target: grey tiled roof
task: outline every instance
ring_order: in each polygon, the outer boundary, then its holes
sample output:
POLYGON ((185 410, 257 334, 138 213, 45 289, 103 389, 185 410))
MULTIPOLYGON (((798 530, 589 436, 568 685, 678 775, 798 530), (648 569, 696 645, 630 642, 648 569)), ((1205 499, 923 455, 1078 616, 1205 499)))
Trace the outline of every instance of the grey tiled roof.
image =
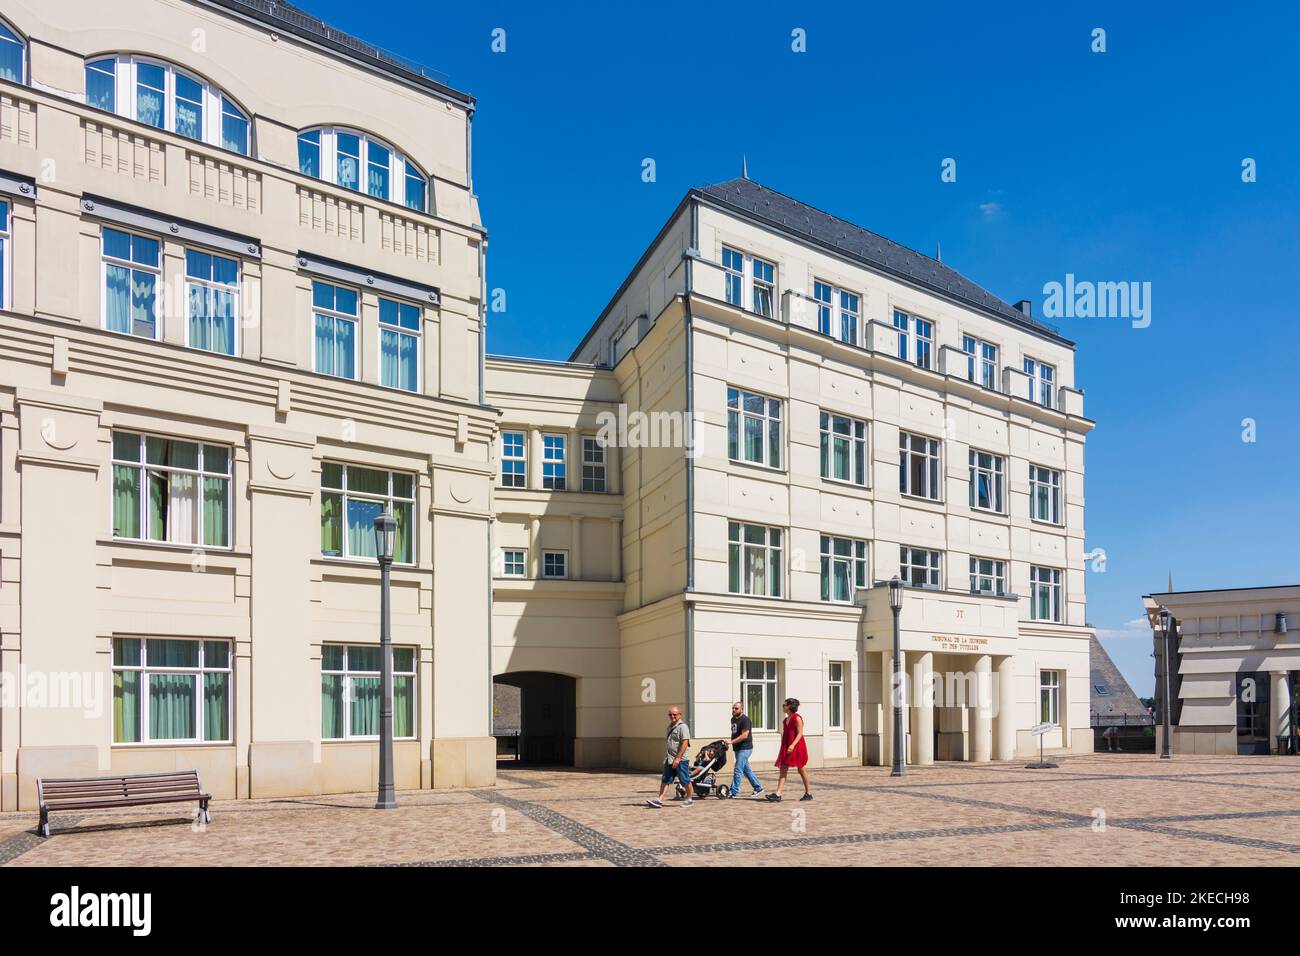
POLYGON ((283 0, 196 0, 213 4, 239 14, 251 17, 287 33, 296 34, 344 55, 396 73, 420 85, 451 96, 469 105, 474 105, 473 97, 451 88, 446 73, 427 67, 412 59, 377 46, 331 26, 305 10, 283 0))
POLYGON ((1095 636, 1090 637, 1090 716, 1144 716, 1148 712, 1095 636), (1109 693, 1101 696, 1096 689, 1099 685, 1105 687, 1109 693))
POLYGON ((1012 323, 1046 333, 1064 341, 1056 329, 1026 316, 1013 306, 936 260, 746 178, 738 178, 695 190, 702 196, 735 208, 779 229, 839 251, 874 268, 920 285, 940 294, 992 314, 1012 323))

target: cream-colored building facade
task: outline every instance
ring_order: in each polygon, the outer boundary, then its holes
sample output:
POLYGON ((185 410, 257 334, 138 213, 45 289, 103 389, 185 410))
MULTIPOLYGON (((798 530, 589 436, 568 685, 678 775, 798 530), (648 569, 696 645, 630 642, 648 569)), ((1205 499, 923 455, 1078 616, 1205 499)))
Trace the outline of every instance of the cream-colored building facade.
POLYGON ((726 735, 731 701, 751 707, 758 764, 775 758, 781 698, 800 698, 814 766, 889 761, 891 616, 880 582, 902 572, 908 760, 1002 760, 1037 751, 1037 724, 1050 751, 1090 750, 1083 489, 1085 419, 1069 341, 943 266, 745 179, 689 192, 566 363, 487 355, 483 288, 486 239, 470 174, 473 99, 427 71, 266 0, 125 0, 114 5, 10 0, 0 18, 0 667, 0 809, 33 807, 38 777, 196 767, 219 799, 368 790, 376 780, 378 586, 371 521, 390 509, 401 526, 393 582, 396 767, 399 788, 481 786, 495 780, 493 684, 520 688, 523 756, 584 766, 658 767, 667 706, 684 706, 697 741, 726 735))
POLYGON ((573 746, 553 755, 594 762, 651 769, 661 761, 665 705, 683 705, 697 742, 728 735, 731 701, 745 699, 755 724, 756 762, 773 761, 780 739, 780 700, 799 698, 814 765, 890 760, 891 612, 881 583, 902 569, 909 583, 900 623, 907 675, 906 753, 910 761, 1007 759, 1038 751, 1033 727, 1046 722, 1047 750, 1089 752, 1089 627, 1085 619, 1083 443, 1090 428, 1074 378, 1074 346, 1048 328, 928 259, 743 178, 688 193, 566 364, 493 359, 488 366, 489 401, 500 407, 493 655, 495 675, 550 668, 575 685, 563 693, 533 688, 559 705, 574 699, 573 746), (581 570, 554 582, 540 564, 547 552, 581 549, 581 570), (563 491, 546 486, 547 435, 567 458, 569 484, 563 491), (610 477, 599 494, 574 483, 588 458, 602 461, 610 477), (616 447, 598 453, 601 423, 614 419, 616 447), (621 553, 604 555, 605 528, 621 536, 621 553))
POLYGON ((1153 593, 1143 599, 1156 647, 1156 728, 1158 748, 1163 735, 1164 667, 1159 609, 1167 608, 1171 616, 1169 675, 1172 742, 1174 753, 1209 754, 1241 754, 1298 753, 1297 692, 1300 688, 1300 586, 1290 585, 1153 593))
POLYGON ((205 786, 220 798, 367 790, 376 778, 374 658, 378 631, 378 578, 369 523, 379 507, 395 508, 408 527, 393 577, 394 641, 400 650, 396 777, 399 787, 487 785, 494 780, 488 628, 493 439, 497 417, 481 397, 483 230, 469 172, 472 97, 292 10, 261 2, 166 0, 10 0, 0 12, 0 189, 4 289, 0 315, 0 664, 9 679, 0 709, 0 808, 32 807, 37 777, 198 767, 205 786))

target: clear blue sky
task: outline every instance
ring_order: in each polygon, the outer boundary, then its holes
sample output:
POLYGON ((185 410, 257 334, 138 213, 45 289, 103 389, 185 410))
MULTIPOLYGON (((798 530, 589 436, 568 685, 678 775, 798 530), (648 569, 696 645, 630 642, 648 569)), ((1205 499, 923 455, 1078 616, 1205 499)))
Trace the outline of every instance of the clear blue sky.
POLYGON ((1087 441, 1087 547, 1106 550, 1106 570, 1088 577, 1088 619, 1140 695, 1153 691, 1149 631, 1136 625, 1143 593, 1164 589, 1170 571, 1177 589, 1300 582, 1300 405, 1296 280, 1300 258, 1300 15, 1291 3, 1226 5, 1101 3, 987 5, 731 3, 533 4, 299 1, 332 24, 448 73, 453 85, 479 97, 474 146, 475 182, 489 234, 488 283, 507 292, 507 311, 492 317, 489 351, 564 359, 688 188, 735 177, 746 153, 751 178, 931 255, 940 242, 944 261, 1007 300, 1030 298, 1041 315, 1044 283, 1065 277, 1152 282, 1152 323, 1144 330, 1117 319, 1063 319, 1056 323, 1078 344, 1077 379, 1097 427, 1087 441), (1244 157, 1258 161, 1258 182, 1241 182, 1244 157), (957 160, 957 182, 940 182, 944 157, 957 160), (491 30, 506 30, 506 53, 491 52, 491 30), (807 53, 790 51, 794 28, 806 30, 807 53), (1106 29, 1106 53, 1090 52, 1095 27, 1106 29), (640 180, 645 157, 656 160, 657 183, 640 180), (1256 421, 1256 442, 1242 442, 1242 418, 1256 421))

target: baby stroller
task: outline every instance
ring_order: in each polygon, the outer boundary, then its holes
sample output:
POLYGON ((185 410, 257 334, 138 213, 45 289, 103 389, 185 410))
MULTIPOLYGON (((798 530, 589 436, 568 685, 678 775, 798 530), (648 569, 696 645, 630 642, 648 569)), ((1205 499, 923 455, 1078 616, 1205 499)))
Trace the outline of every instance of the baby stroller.
MULTIPOLYGON (((695 797, 704 798, 714 793, 718 798, 727 798, 730 794, 730 786, 726 783, 718 783, 715 775, 726 766, 728 745, 725 741, 717 740, 701 748, 691 768, 690 775, 695 797)), ((685 795, 685 789, 679 782, 676 788, 677 799, 682 799, 685 795)))

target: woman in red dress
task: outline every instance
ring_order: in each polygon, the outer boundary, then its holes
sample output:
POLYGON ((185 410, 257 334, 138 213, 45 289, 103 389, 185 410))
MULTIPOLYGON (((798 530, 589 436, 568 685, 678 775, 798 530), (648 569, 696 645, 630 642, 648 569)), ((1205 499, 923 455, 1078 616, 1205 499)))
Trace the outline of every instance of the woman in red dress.
POLYGON ((804 801, 813 799, 810 790, 810 781, 805 768, 808 760, 807 746, 804 737, 804 720, 798 713, 799 701, 794 698, 787 698, 784 703, 785 716, 780 749, 776 762, 780 772, 779 779, 774 793, 768 795, 768 799, 774 802, 781 800, 788 772, 791 767, 796 768, 803 783, 805 793, 800 799, 804 801))

